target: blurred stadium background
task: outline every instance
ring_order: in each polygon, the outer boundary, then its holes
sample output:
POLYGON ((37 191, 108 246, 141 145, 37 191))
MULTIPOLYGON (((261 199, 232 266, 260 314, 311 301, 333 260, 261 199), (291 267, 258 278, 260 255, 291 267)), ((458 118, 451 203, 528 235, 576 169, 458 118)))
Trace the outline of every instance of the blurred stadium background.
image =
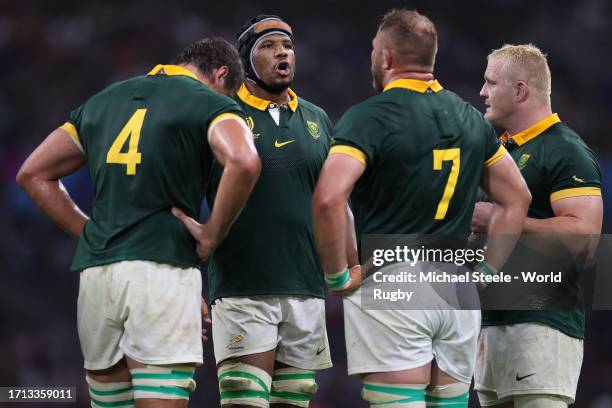
MULTIPOLYGON (((553 79, 553 108, 595 151, 602 166, 607 215, 611 210, 612 138, 612 3, 607 0, 562 1, 497 0, 457 2, 452 0, 391 2, 386 0, 365 3, 332 0, 323 2, 233 2, 136 0, 128 2, 62 0, 49 2, 28 0, 0 0, 0 130, 0 228, 2 235, 0 250, 0 385, 78 386, 78 408, 88 405, 76 328, 76 303, 78 276, 68 271, 75 243, 44 218, 13 182, 19 165, 42 139, 68 117, 69 111, 111 82, 146 73, 155 64, 168 62, 180 49, 203 36, 218 35, 232 40, 243 21, 261 12, 278 14, 293 25, 296 41, 297 73, 294 91, 326 109, 335 122, 347 107, 373 94, 369 69, 370 44, 379 17, 391 7, 415 7, 437 23, 440 42, 435 74, 442 84, 483 109, 479 94, 488 51, 505 43, 533 42, 548 53, 553 79)), ((612 313, 591 311, 588 316, 586 349, 576 408, 612 408, 612 313)), ((319 391, 312 406, 318 408, 362 407, 359 382, 346 376, 342 318, 339 300, 328 300, 328 326, 335 367, 318 375, 319 391)), ((205 353, 206 362, 197 375, 198 385, 190 406, 207 407, 218 405, 212 347, 207 343, 205 353)), ((82 209, 89 210, 92 192, 88 174, 83 171, 63 181, 82 209)), ((612 231, 612 217, 605 217, 604 232, 612 231)))

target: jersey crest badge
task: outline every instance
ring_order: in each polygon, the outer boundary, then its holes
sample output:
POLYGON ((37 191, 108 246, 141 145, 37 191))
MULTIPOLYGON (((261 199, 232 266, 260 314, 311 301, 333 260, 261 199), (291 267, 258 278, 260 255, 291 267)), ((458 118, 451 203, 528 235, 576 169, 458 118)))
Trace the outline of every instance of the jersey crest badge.
POLYGON ((320 137, 319 126, 318 128, 318 123, 313 121, 306 121, 308 130, 312 137, 316 140, 320 137))
MULTIPOLYGON (((250 116, 249 116, 245 118, 245 121, 250 130, 253 131, 254 129, 254 121, 252 117, 250 116)), ((253 136, 253 139, 256 140, 261 136, 259 135, 261 134, 252 132, 253 136)))
POLYGON ((518 162, 518 166, 521 171, 527 164, 527 163, 531 156, 530 154, 523 154, 520 158, 518 162))

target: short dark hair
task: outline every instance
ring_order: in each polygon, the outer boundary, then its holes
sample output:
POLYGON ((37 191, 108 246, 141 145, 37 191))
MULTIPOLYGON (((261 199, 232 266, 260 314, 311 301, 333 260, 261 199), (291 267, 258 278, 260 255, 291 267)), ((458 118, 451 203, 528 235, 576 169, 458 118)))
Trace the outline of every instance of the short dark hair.
POLYGON ((379 23, 378 30, 389 35, 392 47, 398 54, 407 67, 419 71, 423 70, 432 72, 437 51, 437 32, 435 26, 431 20, 425 16, 420 14, 416 10, 400 9, 393 9, 384 15, 379 23))
POLYGON ((225 79, 225 87, 233 92, 238 88, 243 81, 244 76, 244 72, 238 51, 231 43, 221 38, 216 37, 202 39, 190 45, 183 50, 170 62, 175 65, 186 64, 194 64, 203 75, 207 76, 211 75, 214 70, 222 66, 227 66, 229 71, 225 79))

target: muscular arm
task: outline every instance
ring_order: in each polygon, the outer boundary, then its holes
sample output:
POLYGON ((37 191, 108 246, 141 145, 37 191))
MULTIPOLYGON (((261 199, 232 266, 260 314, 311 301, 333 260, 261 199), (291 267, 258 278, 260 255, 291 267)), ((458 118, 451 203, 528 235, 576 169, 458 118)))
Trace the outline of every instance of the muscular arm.
POLYGON ((576 255, 582 253, 586 247, 589 257, 593 255, 597 247, 601 231, 603 215, 603 199, 599 196, 578 196, 557 200, 551 204, 554 213, 554 217, 543 219, 527 218, 523 225, 523 232, 527 234, 536 234, 541 235, 541 239, 534 241, 534 247, 542 253, 559 251, 556 246, 559 242, 565 249, 576 255))
POLYGON ((59 179, 75 172, 85 164, 86 159, 83 153, 77 146, 66 131, 58 128, 51 133, 34 151, 24 162, 16 176, 16 182, 45 214, 72 237, 79 237, 88 218, 78 207, 71 198, 59 179))
POLYGON ((246 203, 261 171, 261 162, 254 145, 251 132, 241 120, 235 119, 229 119, 218 122, 210 132, 209 141, 214 155, 218 162, 224 167, 216 195, 214 208, 206 225, 201 225, 178 209, 174 208, 173 213, 180 218, 198 243, 197 251, 200 258, 205 259, 220 243, 227 235, 232 224, 246 203))
POLYGON ((580 196, 576 197, 570 197, 558 200, 551 204, 555 217, 544 219, 526 218, 523 227, 523 232, 529 234, 573 235, 581 235, 600 234, 602 225, 603 213, 603 199, 599 196, 580 196))
POLYGON ((354 222, 354 218, 351 210, 348 204, 346 209, 347 213, 347 230, 346 249, 346 253, 347 261, 349 268, 360 264, 358 253, 356 235, 354 222))
POLYGON ((217 238, 219 242, 227 235, 230 227, 246 203, 251 192, 259 176, 261 169, 261 162, 254 145, 251 131, 242 123, 234 119, 223 121, 215 126, 210 135, 210 144, 216 159, 224 168, 217 191, 214 208, 206 225, 213 236, 217 238))
POLYGON ((489 264, 498 270, 503 266, 514 247, 518 238, 522 231, 522 226, 526 216, 531 199, 531 195, 524 180, 512 158, 506 153, 504 157, 491 166, 484 168, 481 186, 493 201, 488 228, 486 259, 489 264))
POLYGON ((313 199, 313 224, 315 240, 324 272, 328 274, 334 274, 342 271, 345 266, 352 266, 352 262, 357 262, 354 226, 348 225, 353 216, 347 210, 347 201, 355 183, 364 172, 365 167, 362 163, 350 156, 343 154, 330 154, 326 161, 319 177, 313 199))

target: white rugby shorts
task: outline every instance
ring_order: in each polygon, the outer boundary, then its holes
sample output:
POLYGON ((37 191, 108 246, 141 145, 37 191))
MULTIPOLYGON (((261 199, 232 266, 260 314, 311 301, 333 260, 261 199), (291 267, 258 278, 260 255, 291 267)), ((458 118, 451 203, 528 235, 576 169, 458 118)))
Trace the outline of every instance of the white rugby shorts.
POLYGON ((332 366, 325 322, 325 299, 300 296, 253 296, 251 297, 227 297, 216 300, 212 306, 212 331, 215 356, 217 364, 229 358, 264 352, 276 349, 276 360, 293 367, 309 370, 325 369, 332 366))
POLYGON ((570 404, 574 402, 583 356, 583 340, 571 337, 554 328, 538 323, 521 323, 519 324, 483 327, 479 338, 478 353, 474 381, 474 389, 477 390, 481 406, 490 406, 513 400, 513 396, 543 394, 564 397, 570 404))
POLYGON ((204 361, 201 337, 201 297, 202 283, 200 271, 195 268, 180 268, 166 264, 147 261, 125 261, 97 267, 88 268, 81 272, 77 312, 78 332, 87 370, 101 370, 113 366, 125 355, 141 363, 158 365, 171 364, 200 364, 204 361))

